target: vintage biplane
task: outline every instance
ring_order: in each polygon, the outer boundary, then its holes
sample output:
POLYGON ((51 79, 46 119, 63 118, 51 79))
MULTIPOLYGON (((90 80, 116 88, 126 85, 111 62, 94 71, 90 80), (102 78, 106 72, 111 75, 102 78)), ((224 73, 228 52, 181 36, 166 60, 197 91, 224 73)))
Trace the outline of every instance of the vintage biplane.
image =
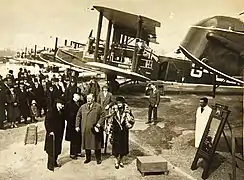
POLYGON ((131 81, 148 81, 152 79, 157 80, 156 69, 159 68, 158 63, 158 57, 149 46, 150 43, 156 43, 156 27, 160 27, 160 22, 140 15, 137 15, 101 6, 94 6, 93 8, 99 12, 99 18, 96 38, 93 38, 91 31, 87 44, 83 44, 76 42, 71 42, 72 47, 63 47, 57 48, 56 54, 56 58, 63 62, 74 66, 91 70, 100 71, 104 72, 108 81, 110 82, 112 89, 118 89, 119 83, 115 80, 119 75, 131 81), (101 40, 102 21, 104 17, 108 20, 107 35, 106 40, 101 40))
POLYGON ((75 42, 71 42, 71 46, 57 48, 56 54, 56 58, 65 63, 89 70, 103 71, 107 76, 107 79, 113 87, 118 88, 118 83, 116 79, 119 75, 130 80, 128 81, 147 81, 151 80, 158 81, 172 81, 197 84, 209 84, 214 85, 214 93, 217 86, 222 85, 242 85, 243 56, 244 42, 243 44, 244 23, 237 18, 222 16, 217 16, 205 19, 191 27, 186 37, 181 44, 175 54, 183 53, 187 58, 176 58, 156 55, 149 45, 156 42, 156 27, 160 27, 160 22, 146 17, 125 12, 101 6, 92 7, 99 12, 98 28, 96 38, 93 38, 91 31, 87 44, 75 42), (101 40, 102 21, 104 17, 108 20, 107 35, 106 40, 101 40))

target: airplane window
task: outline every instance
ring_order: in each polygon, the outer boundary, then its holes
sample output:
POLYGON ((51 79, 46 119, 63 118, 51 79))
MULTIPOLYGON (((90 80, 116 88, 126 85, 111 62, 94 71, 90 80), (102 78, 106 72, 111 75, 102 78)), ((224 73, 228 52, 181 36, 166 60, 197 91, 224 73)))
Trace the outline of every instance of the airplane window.
POLYGON ((148 68, 152 68, 152 61, 148 60, 146 62, 146 67, 148 68))

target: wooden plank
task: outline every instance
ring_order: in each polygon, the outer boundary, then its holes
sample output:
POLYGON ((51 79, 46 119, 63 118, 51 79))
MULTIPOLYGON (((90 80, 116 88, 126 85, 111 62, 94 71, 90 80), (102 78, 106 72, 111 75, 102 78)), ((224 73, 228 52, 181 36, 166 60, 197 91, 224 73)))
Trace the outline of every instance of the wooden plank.
POLYGON ((27 128, 25 139, 25 145, 28 144, 37 144, 37 125, 28 125, 27 128))

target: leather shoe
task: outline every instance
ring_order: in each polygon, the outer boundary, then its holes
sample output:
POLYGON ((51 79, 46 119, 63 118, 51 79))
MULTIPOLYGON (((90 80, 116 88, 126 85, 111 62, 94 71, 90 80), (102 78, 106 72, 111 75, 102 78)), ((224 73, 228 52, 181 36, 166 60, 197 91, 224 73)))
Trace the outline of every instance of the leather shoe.
POLYGON ((149 121, 144 124, 150 124, 152 122, 150 121, 149 121))
POLYGON ((117 162, 115 165, 116 170, 117 169, 119 169, 119 164, 117 162))
POLYGON ((97 160, 97 164, 101 164, 101 160, 97 160))
POLYGON ((54 171, 54 166, 49 164, 48 163, 47 168, 48 170, 53 171, 54 171))
POLYGON ((84 162, 84 164, 86 164, 90 162, 91 160, 90 159, 86 159, 84 162))
POLYGON ((85 157, 85 155, 80 153, 76 155, 79 157, 85 157))
POLYGON ((76 160, 77 160, 77 156, 75 155, 70 155, 70 158, 76 160))
POLYGON ((120 161, 119 166, 122 168, 124 168, 124 164, 121 162, 120 161))
POLYGON ((54 166, 55 167, 61 167, 61 165, 56 162, 54 166))

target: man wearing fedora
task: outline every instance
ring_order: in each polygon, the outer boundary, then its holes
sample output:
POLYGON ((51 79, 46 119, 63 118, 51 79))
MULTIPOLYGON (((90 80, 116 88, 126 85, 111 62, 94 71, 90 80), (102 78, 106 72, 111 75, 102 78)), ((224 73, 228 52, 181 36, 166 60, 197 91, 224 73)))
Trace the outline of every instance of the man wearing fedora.
POLYGON ((58 155, 62 154, 61 153, 62 147, 62 143, 65 125, 65 115, 63 110, 64 106, 64 101, 62 97, 60 97, 55 101, 54 105, 47 113, 45 120, 45 127, 46 131, 45 144, 44 150, 46 151, 48 155, 48 159, 47 168, 52 171, 54 170, 54 167, 60 167, 57 162, 58 155))
POLYGON ((90 162, 91 160, 91 150, 94 150, 97 162, 97 164, 101 164, 101 150, 103 143, 103 128, 105 119, 105 115, 103 110, 100 104, 96 103, 94 95, 90 93, 90 94, 87 95, 87 103, 81 106, 79 110, 78 111, 76 118, 76 131, 81 131, 82 145, 82 149, 84 149, 86 154, 86 159, 84 162, 85 164, 90 162), (80 123, 81 125, 81 130, 80 127, 80 123))

